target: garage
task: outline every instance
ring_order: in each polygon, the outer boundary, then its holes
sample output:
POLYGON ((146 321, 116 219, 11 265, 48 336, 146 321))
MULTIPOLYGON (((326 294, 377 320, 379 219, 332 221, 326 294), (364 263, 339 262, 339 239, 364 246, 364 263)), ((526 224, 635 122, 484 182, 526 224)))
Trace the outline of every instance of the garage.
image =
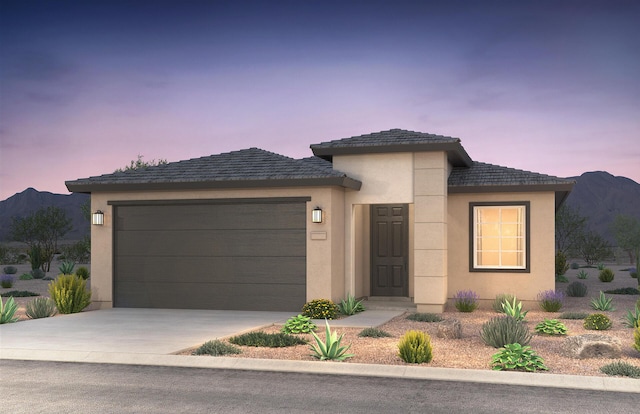
POLYGON ((285 198, 232 199, 214 200, 111 201, 114 220, 114 255, 113 306, 120 307, 195 309, 299 311, 306 299, 306 204, 308 197, 285 198))

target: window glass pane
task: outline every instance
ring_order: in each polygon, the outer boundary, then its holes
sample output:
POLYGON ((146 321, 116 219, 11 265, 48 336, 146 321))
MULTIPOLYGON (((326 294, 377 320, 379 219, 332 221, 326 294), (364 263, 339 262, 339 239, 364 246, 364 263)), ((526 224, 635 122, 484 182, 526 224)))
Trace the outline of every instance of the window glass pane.
POLYGON ((488 236, 493 237, 498 237, 500 234, 500 225, 497 223, 493 224, 482 224, 480 227, 480 236, 484 237, 488 236))
POLYGON ((478 266, 489 267, 497 267, 499 264, 500 257, 498 252, 488 251, 484 251, 482 252, 478 252, 478 257, 477 261, 478 266))
POLYGON ((502 241, 501 246, 503 250, 520 250, 520 244, 521 239, 519 238, 514 238, 511 237, 507 238, 502 238, 502 241))
POLYGON ((521 227, 517 224, 502 224, 501 227, 501 236, 505 237, 514 236, 518 236, 520 235, 519 231, 519 227, 521 227))
POLYGON ((511 267, 520 266, 521 264, 520 260, 521 254, 516 252, 503 251, 502 256, 501 254, 502 262, 502 266, 509 266, 511 267))
POLYGON ((484 237, 480 240, 482 240, 481 245, 479 242, 478 246, 479 250, 496 250, 496 251, 500 249, 500 239, 498 238, 494 238, 484 237))
POLYGON ((502 213, 502 223, 506 222, 517 223, 519 220, 519 216, 520 208, 503 208, 501 209, 502 213))
POLYGON ((474 206, 474 214, 475 222, 472 227, 474 230, 475 266, 486 268, 522 268, 526 265, 525 248, 525 206, 474 206))

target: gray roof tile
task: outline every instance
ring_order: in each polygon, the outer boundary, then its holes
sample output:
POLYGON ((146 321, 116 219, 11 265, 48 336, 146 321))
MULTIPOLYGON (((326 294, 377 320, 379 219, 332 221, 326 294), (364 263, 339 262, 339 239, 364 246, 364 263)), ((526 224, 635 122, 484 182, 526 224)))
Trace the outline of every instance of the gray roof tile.
POLYGON ((480 162, 473 162, 472 167, 458 167, 453 169, 448 180, 449 189, 457 187, 508 186, 532 186, 539 185, 552 186, 573 185, 575 181, 563 178, 532 172, 511 168, 480 162))

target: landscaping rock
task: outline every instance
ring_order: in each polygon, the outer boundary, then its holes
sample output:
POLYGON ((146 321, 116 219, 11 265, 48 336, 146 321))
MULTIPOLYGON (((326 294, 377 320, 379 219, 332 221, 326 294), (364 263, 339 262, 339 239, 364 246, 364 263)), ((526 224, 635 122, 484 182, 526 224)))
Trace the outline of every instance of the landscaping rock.
POLYGON ((572 336, 565 339, 563 350, 566 356, 577 359, 594 358, 617 358, 621 357, 621 342, 616 338, 600 334, 583 334, 585 335, 572 336))
POLYGON ((461 322, 456 319, 446 319, 446 320, 439 322, 437 326, 437 337, 447 339, 458 339, 462 338, 462 329, 461 322))

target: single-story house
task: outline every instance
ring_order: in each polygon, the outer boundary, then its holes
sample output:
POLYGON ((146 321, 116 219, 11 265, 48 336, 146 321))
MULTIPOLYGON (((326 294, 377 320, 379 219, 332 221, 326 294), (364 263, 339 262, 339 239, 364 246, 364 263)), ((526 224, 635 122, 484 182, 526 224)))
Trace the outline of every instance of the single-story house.
POLYGON ((493 300, 499 293, 512 293, 525 302, 535 300, 538 292, 554 288, 554 215, 575 184, 567 179, 473 161, 457 138, 395 129, 311 145, 313 157, 296 159, 254 148, 65 182, 70 192, 91 193, 91 208, 101 224, 92 226, 91 280, 94 308, 127 307, 299 311, 305 302, 322 297, 338 301, 351 294, 357 297, 401 297, 412 301, 420 312, 440 312, 459 290, 473 290, 484 300, 493 300))

